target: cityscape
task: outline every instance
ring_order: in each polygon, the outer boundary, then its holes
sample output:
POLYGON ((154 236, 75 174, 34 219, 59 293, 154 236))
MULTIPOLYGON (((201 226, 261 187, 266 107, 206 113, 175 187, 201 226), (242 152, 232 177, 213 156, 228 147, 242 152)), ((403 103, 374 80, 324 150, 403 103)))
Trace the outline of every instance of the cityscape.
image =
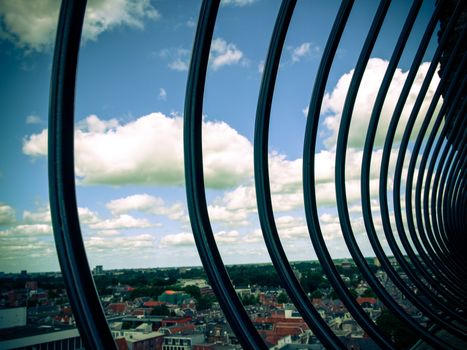
POLYGON ((0 2, 0 311, 0 350, 322 350, 327 349, 350 350, 463 350, 467 348, 467 254, 465 250, 466 207, 466 146, 467 7, 464 0, 337 0, 315 1, 277 0, 13 0, 0 2))
MULTIPOLYGON (((162 350, 241 349, 241 345, 229 326, 201 267, 107 270, 99 264, 92 271, 110 329, 119 349, 147 349, 162 350)), ((49 344, 74 344, 64 348, 80 349, 82 345, 60 273, 30 273, 23 271, 17 274, 9 273, 0 274, 0 348, 48 349, 49 344)), ((227 265, 233 285, 249 316, 270 349, 324 349, 296 310, 281 285, 280 280, 271 264, 227 265)), ((293 270, 316 309, 338 337, 342 339, 349 349, 378 349, 376 345, 355 322, 328 283, 318 261, 292 262, 293 270)), ((400 321, 382 305, 350 259, 335 260, 337 268, 356 300, 368 314, 395 342, 401 348, 410 348, 418 338, 405 329, 400 321)), ((428 321, 397 290, 381 269, 377 258, 367 258, 368 262, 383 285, 406 310, 423 325, 428 321)))

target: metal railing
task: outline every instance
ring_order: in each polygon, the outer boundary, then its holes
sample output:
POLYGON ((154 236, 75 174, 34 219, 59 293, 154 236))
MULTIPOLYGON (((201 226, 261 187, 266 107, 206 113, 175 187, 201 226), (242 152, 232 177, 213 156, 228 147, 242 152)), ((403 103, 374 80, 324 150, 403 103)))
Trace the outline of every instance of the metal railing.
MULTIPOLYGON (((433 329, 443 329, 456 338, 467 342, 465 310, 467 293, 466 255, 461 246, 467 228, 466 163, 466 40, 465 1, 438 1, 419 45, 391 118, 384 145, 379 178, 379 198, 384 233, 394 258, 410 282, 401 277, 384 250, 376 232, 370 202, 370 166, 380 114, 394 74, 422 4, 421 0, 414 1, 407 16, 374 103, 365 140, 361 170, 361 200, 364 222, 369 241, 383 269, 397 288, 435 327, 424 328, 406 312, 375 276, 365 259, 352 230, 346 192, 345 165, 349 129, 361 81, 390 4, 390 0, 381 0, 355 68, 345 101, 337 139, 335 170, 335 184, 338 214, 345 242, 360 272, 384 305, 401 320, 405 326, 434 348, 454 348, 433 329), (398 148, 392 201, 396 231, 393 231, 387 187, 389 176, 389 162, 397 128, 418 69, 441 17, 442 21, 436 50, 410 115, 398 148), (431 80, 441 62, 440 81, 426 113, 421 116, 420 109, 431 80), (406 182, 401 184, 403 167, 415 123, 419 117, 423 121, 414 142, 410 147, 411 155, 406 182), (402 208, 401 190, 405 187, 405 213, 402 208), (442 96, 441 109, 435 109, 442 96)), ((78 53, 86 1, 62 0, 51 80, 49 123, 49 184, 51 212, 58 257, 77 324, 86 347, 92 349, 110 349, 115 347, 89 268, 78 220, 75 188, 73 140, 75 83, 78 53)), ((248 316, 231 283, 217 247, 208 214, 204 184, 201 134, 204 88, 211 43, 220 0, 204 0, 201 7, 187 82, 184 117, 184 146, 186 193, 192 230, 203 266, 227 320, 245 349, 267 349, 266 344, 248 316)), ((294 274, 281 243, 274 218, 268 167, 268 142, 270 115, 279 63, 296 0, 283 0, 271 38, 258 99, 254 139, 254 166, 258 213, 264 238, 272 261, 290 298, 311 330, 326 348, 345 349, 344 345, 316 310, 294 274)), ((315 154, 320 112, 326 85, 340 40, 353 6, 354 0, 348 0, 341 3, 319 65, 309 105, 303 152, 303 184, 305 213, 311 241, 326 276, 346 308, 366 333, 383 349, 396 349, 394 341, 382 332, 357 302, 338 273, 325 242, 320 226, 315 188, 315 154)))

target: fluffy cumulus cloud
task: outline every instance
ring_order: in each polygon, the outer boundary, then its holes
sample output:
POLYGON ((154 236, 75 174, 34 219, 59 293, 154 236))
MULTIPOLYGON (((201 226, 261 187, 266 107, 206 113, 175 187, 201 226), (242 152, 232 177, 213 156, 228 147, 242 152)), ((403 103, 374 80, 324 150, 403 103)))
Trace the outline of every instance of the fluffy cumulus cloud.
POLYGON ((320 50, 319 47, 315 46, 310 42, 305 42, 295 47, 290 46, 288 49, 290 53, 291 57, 292 63, 296 63, 307 57, 311 57, 313 55, 319 54, 320 50))
POLYGON ((187 49, 179 47, 175 48, 166 48, 159 51, 157 55, 162 59, 168 61, 167 67, 173 70, 181 72, 187 71, 189 67, 190 51, 187 49))
MULTIPOLYGON (((0 38, 6 39, 16 44, 18 47, 40 52, 50 50, 54 41, 58 18, 60 1, 56 0, 38 0, 34 1, 19 0, 15 1, 0 1, 0 38)), ((144 27, 143 21, 146 19, 155 20, 160 17, 159 12, 151 5, 149 0, 90 0, 87 6, 83 29, 83 40, 96 40, 101 33, 122 26, 127 26, 140 29, 144 27)))
POLYGON ((212 41, 211 45, 210 60, 210 64, 214 71, 224 66, 242 63, 243 53, 235 44, 228 42, 221 38, 217 38, 212 41))
MULTIPOLYGON (((30 224, 32 223, 37 224, 37 223, 44 224, 51 224, 51 214, 49 205, 45 205, 41 206, 38 206, 35 211, 31 211, 27 210, 23 211, 23 218, 24 222, 30 224)), ((85 207, 78 207, 78 212, 80 223, 86 225, 93 224, 97 223, 100 219, 97 213, 85 207)))
POLYGON ((162 215, 174 220, 180 220, 186 217, 186 214, 182 203, 178 202, 170 206, 166 206, 164 200, 159 197, 152 196, 148 194, 137 194, 113 200, 106 204, 106 207, 110 210, 112 214, 117 215, 126 214, 133 211, 156 215, 162 215))
MULTIPOLYGON (((117 185, 134 184, 179 185, 184 183, 183 168, 183 154, 182 145, 183 119, 178 116, 169 117, 159 113, 153 113, 125 124, 120 124, 114 120, 102 121, 96 116, 90 116, 83 122, 78 124, 75 134, 76 174, 82 184, 102 184, 117 185)), ((233 186, 244 181, 252 176, 252 147, 249 141, 226 123, 206 121, 203 125, 203 145, 205 178, 207 187, 220 188, 233 186)), ((47 155, 47 129, 42 132, 25 137, 23 145, 23 153, 34 157, 47 155)))
POLYGON ((258 0, 222 0, 220 5, 229 6, 241 7, 245 6, 250 5, 257 1, 258 0))
POLYGON ((28 115, 26 118, 26 124, 38 124, 42 123, 42 121, 40 117, 36 115, 28 115))
MULTIPOLYGON (((361 130, 367 130, 373 106, 384 75, 388 65, 388 61, 377 58, 370 58, 359 91, 353 113, 348 142, 349 147, 363 148, 366 135, 361 130)), ((333 148, 336 143, 343 107, 353 73, 353 69, 341 77, 332 91, 325 94, 323 101, 322 112, 325 116, 324 125, 328 136, 325 141, 325 145, 329 148, 333 148)), ((395 73, 381 113, 375 141, 375 147, 382 147, 392 115, 408 73, 398 68, 395 73)), ((400 140, 404 131, 405 126, 429 67, 429 63, 423 63, 420 67, 412 88, 409 95, 399 123, 399 127, 396 134, 396 140, 400 140)), ((439 81, 438 75, 435 74, 427 93, 420 112, 421 116, 426 112, 431 101, 439 81)), ((417 123, 413 134, 417 134, 417 128, 421 125, 417 123)))
MULTIPOLYGON (((216 71, 225 66, 240 64, 245 65, 247 62, 242 51, 238 48, 236 44, 228 42, 224 39, 220 37, 212 39, 209 62, 209 66, 215 71, 216 71)), ((159 51, 156 55, 163 60, 167 61, 168 68, 175 71, 183 72, 188 70, 191 51, 182 47, 171 47, 169 48, 165 48, 159 51)))
POLYGON ((111 237, 93 236, 86 239, 84 243, 87 250, 88 250, 92 253, 106 253, 117 252, 121 253, 126 251, 132 254, 146 250, 155 250, 156 246, 154 237, 149 234, 139 234, 125 237, 121 236, 117 237, 111 237))
POLYGON ((8 229, 0 231, 0 237, 11 237, 16 239, 21 238, 30 237, 51 236, 53 231, 50 224, 39 224, 33 223, 35 224, 20 224, 8 229))
POLYGON ((158 99, 161 100, 166 101, 167 99, 167 93, 165 89, 164 88, 160 88, 159 91, 158 99))
POLYGON ((190 233, 177 233, 179 234, 174 234, 166 235, 162 237, 159 244, 161 248, 172 247, 194 247, 194 238, 192 234, 190 233))
POLYGON ((5 225, 10 225, 16 222, 16 212, 14 208, 9 205, 4 203, 0 203, 0 226, 5 225))
POLYGON ((101 220, 95 223, 89 224, 89 227, 94 230, 106 230, 127 229, 142 228, 146 228, 154 226, 154 224, 151 224, 147 219, 143 218, 136 218, 126 214, 125 214, 109 219, 101 220))

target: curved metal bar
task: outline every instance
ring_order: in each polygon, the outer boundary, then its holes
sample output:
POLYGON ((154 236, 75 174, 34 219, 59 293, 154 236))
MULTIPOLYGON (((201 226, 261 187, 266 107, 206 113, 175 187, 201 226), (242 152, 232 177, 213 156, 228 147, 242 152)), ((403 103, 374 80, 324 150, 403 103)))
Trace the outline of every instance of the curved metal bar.
MULTIPOLYGON (((448 195, 449 203, 448 201, 449 209, 455 213, 457 213, 455 209, 455 203, 456 205, 455 197, 459 187, 462 182, 465 178, 465 172, 463 178, 462 173, 462 169, 465 169, 467 147, 464 147, 460 153, 460 156, 456 159, 458 160, 456 166, 455 171, 454 169, 453 174, 450 178, 450 185, 448 195)), ((458 231, 456 225, 456 216, 450 213, 450 218, 452 230, 450 233, 453 234, 461 233, 464 231, 458 231)))
POLYGON ((377 38, 387 10, 389 6, 389 2, 385 3, 381 2, 377 15, 376 15, 355 68, 344 104, 338 134, 336 151, 335 174, 335 179, 336 199, 341 228, 347 246, 357 266, 365 279, 387 308, 402 320, 411 330, 415 332, 427 342, 432 345, 438 347, 450 347, 446 342, 434 336, 428 332, 409 316, 401 306, 397 304, 388 292, 374 275, 364 257, 355 239, 350 221, 350 216, 348 210, 345 181, 345 167, 346 161, 347 143, 351 118, 357 95, 362 78, 372 50, 377 38))
MULTIPOLYGON (((454 216, 449 211, 452 210, 453 202, 453 190, 458 178, 460 175, 460 170, 464 164, 467 146, 465 144, 462 150, 455 150, 455 161, 452 166, 449 174, 447 178, 447 182, 446 186, 447 190, 445 190, 445 199, 444 203, 445 209, 444 207, 445 214, 447 218, 449 232, 448 230, 445 234, 451 234, 451 235, 456 233, 453 223, 455 220, 454 216)), ((461 145, 457 145, 458 147, 461 145)))
POLYGON ((461 211, 459 205, 456 205, 461 202, 460 196, 465 195, 465 187, 467 176, 465 169, 467 168, 467 164, 466 147, 464 147, 463 156, 462 158, 463 160, 459 170, 459 179, 456 190, 456 197, 455 204, 453 209, 454 213, 458 213, 454 217, 455 222, 456 226, 456 232, 457 236, 461 236, 464 232, 465 226, 462 225, 462 221, 465 221, 465 218, 462 217, 465 216, 465 212, 461 211))
MULTIPOLYGON (((445 122, 437 139, 436 144, 433 150, 427 172, 423 197, 424 218, 426 225, 429 229, 433 241, 435 241, 438 246, 446 257, 450 256, 451 248, 448 243, 441 238, 438 228, 436 215, 436 211, 433 206, 430 213, 430 193, 431 191, 431 200, 436 201, 436 189, 434 181, 433 184, 433 189, 430 191, 432 180, 434 175, 435 165, 439 157, 444 138, 446 135, 448 125, 452 125, 456 140, 458 139, 460 130, 463 130, 460 124, 466 120, 455 117, 457 116, 454 111, 454 107, 451 107, 445 119, 445 122)), ((455 98, 454 106, 458 106, 458 102, 467 83, 467 79, 465 79, 455 98)), ((456 256, 451 256, 452 260, 456 262, 460 266, 465 266, 456 256)), ((433 128, 431 135, 435 135, 440 126, 439 124, 438 126, 433 128)), ((438 166, 440 165, 443 159, 440 159, 438 166)), ((424 153, 428 154, 429 153, 426 149, 424 153)), ((462 269, 458 272, 463 273, 462 269)))
MULTIPOLYGON (((345 349, 344 345, 332 331, 314 307, 296 277, 290 265, 280 240, 274 218, 271 196, 268 163, 268 143, 270 116, 275 84, 282 51, 287 32, 296 2, 296 0, 283 0, 272 35, 264 70, 257 107, 255 127, 254 148, 255 183, 259 217, 264 238, 272 261, 290 297, 306 322, 326 348, 333 349, 345 349)), ((342 3, 340 13, 347 17, 351 11, 352 1, 342 3)), ((341 29, 345 28, 341 23, 341 29)))
MULTIPOLYGON (((433 226, 437 235, 439 240, 443 242, 448 248, 449 253, 457 258, 462 266, 465 265, 461 262, 466 260, 463 254, 453 254, 459 246, 455 244, 445 237, 443 227, 444 227, 441 209, 442 200, 443 198, 442 193, 448 170, 451 163, 454 152, 451 151, 455 148, 446 144, 445 145, 434 177, 431 201, 430 203, 432 215, 434 223, 433 226)), ((457 135, 455 139, 459 141, 462 136, 461 133, 465 130, 458 125, 453 125, 453 130, 457 130, 457 135)), ((465 124, 465 119, 457 118, 465 124)), ((442 135, 446 137, 447 131, 442 135)), ((447 124, 443 127, 447 130, 447 124)), ((463 111, 465 108, 465 100, 464 102, 463 111)), ((441 143, 442 139, 438 142, 441 143)))
POLYGON ((184 154, 187 201, 192 229, 199 254, 207 275, 221 307, 232 329, 238 337, 244 348, 249 349, 267 349, 267 347, 248 316, 231 283, 217 247, 210 223, 206 202, 203 169, 202 152, 202 112, 205 81, 211 42, 220 0, 206 0, 202 3, 190 65, 186 92, 184 122, 184 154))
MULTIPOLYGON (((445 246, 439 242, 434 234, 429 217, 428 198, 428 190, 431 183, 432 172, 433 168, 426 167, 429 156, 432 150, 436 153, 440 151, 437 144, 433 150, 433 144, 444 117, 446 110, 451 109, 446 113, 445 122, 445 126, 451 123, 455 108, 459 106, 459 102, 462 96, 462 92, 466 85, 467 79, 464 79, 460 89, 456 88, 452 82, 448 91, 445 96, 442 109, 438 114, 438 117, 433 126, 424 149, 423 154, 418 171, 418 178, 416 183, 415 204, 417 215, 417 219, 418 227, 425 227, 427 239, 431 243, 439 258, 451 266, 455 275, 459 277, 459 279, 463 279, 463 269, 457 260, 453 259, 446 254, 445 246), (426 177, 424 186, 423 207, 422 204, 422 192, 423 176, 426 170, 426 177), (448 95, 456 93, 452 101, 448 99, 448 95), (422 207, 423 209, 423 223, 422 220, 422 207)), ((459 80, 461 69, 459 66, 455 75, 453 80, 459 80)), ((464 278, 463 284, 467 283, 464 278)), ((419 135, 423 132, 422 130, 419 135)))
MULTIPOLYGON (((409 277, 417 278, 417 272, 410 273, 412 266, 406 261, 395 240, 389 218, 389 213, 387 195, 388 167, 392 145, 398 123, 420 64, 438 20, 437 16, 439 12, 440 8, 438 5, 426 29, 411 66, 391 119, 385 141, 381 163, 381 167, 379 187, 380 209, 384 232, 390 247, 399 264, 408 275, 409 277)), ((421 265, 411 247, 406 236, 403 231, 404 229, 400 215, 396 217, 396 223, 400 238, 403 245, 412 262, 416 267, 420 267, 421 265)), ((424 278, 430 280, 431 276, 427 274, 423 266, 420 273, 424 278)), ((400 203, 394 203, 396 212, 398 207, 400 212, 400 203)), ((448 36, 445 34, 444 39, 448 36)))
MULTIPOLYGON (((367 233, 371 244, 381 265, 393 282, 406 297, 420 310, 431 319, 437 323, 448 328, 452 326, 439 316, 429 307, 425 303, 421 302, 415 294, 400 277, 392 266, 383 249, 377 237, 376 231, 373 222, 370 201, 370 170, 372 151, 379 119, 383 104, 399 60, 421 5, 421 1, 412 3, 413 4, 403 28, 397 44, 394 50, 374 104, 366 137, 362 159, 361 184, 362 208, 364 221, 367 233)), ((431 291, 423 284, 419 283, 418 288, 423 290, 436 305, 452 316, 452 311, 443 304, 441 304, 435 296, 427 293, 431 291)), ((432 17, 436 18, 440 4, 439 3, 432 17)), ((417 278, 414 278, 414 282, 419 282, 417 278)))
POLYGON ((432 199, 432 209, 435 212, 438 219, 438 224, 441 237, 446 244, 450 245, 452 254, 456 253, 459 259, 465 258, 462 252, 457 251, 462 245, 453 244, 449 237, 447 237, 444 222, 443 212, 444 194, 445 184, 450 170, 453 165, 453 159, 456 154, 454 145, 446 145, 441 156, 441 163, 438 167, 433 186, 433 193, 437 195, 438 200, 434 203, 433 201, 436 197, 432 199))
MULTIPOLYGON (((414 144, 412 154, 410 161, 406 183, 406 198, 410 197, 406 205, 412 207, 411 201, 412 195, 413 181, 415 168, 422 142, 431 119, 433 115, 438 101, 445 88, 446 79, 443 79, 451 68, 454 54, 447 63, 443 75, 434 95, 431 102, 414 144)), ((433 262, 444 275, 449 276, 452 283, 457 283, 461 292, 464 284, 455 271, 454 265, 450 261, 446 261, 440 258, 429 241, 421 221, 421 208, 416 206, 415 209, 419 235, 421 239, 421 243, 431 258, 433 262)), ((450 104, 452 98, 451 95, 455 93, 456 89, 455 85, 459 79, 460 74, 454 74, 454 78, 451 82, 445 95, 445 100, 440 112, 440 119, 444 114, 448 104, 450 104)), ((419 178, 423 179, 424 165, 425 164, 421 163, 418 170, 419 174, 419 178)), ((465 64, 465 56, 462 62, 464 62, 455 70, 460 73, 465 64)), ((460 40, 455 48, 458 49, 460 44, 460 40)), ((418 189, 421 190, 421 181, 418 189)))
MULTIPOLYGON (((416 159, 420 149, 422 141, 426 132, 429 123, 433 115, 440 96, 445 87, 445 80, 442 80, 439 85, 433 97, 417 137, 413 150, 411 160, 411 165, 415 168, 416 159)), ((442 271, 449 276, 457 276, 455 280, 451 277, 452 284, 456 281, 460 286, 465 285, 461 277, 456 271, 458 270, 454 264, 455 263, 445 261, 441 262, 439 258, 430 246, 426 246, 428 239, 424 231, 424 227, 419 225, 418 227, 418 231, 422 239, 425 243, 426 248, 429 253, 434 259, 438 266, 444 263, 442 271)), ((452 101, 452 96, 456 91, 456 83, 461 74, 454 74, 454 78, 451 82, 445 95, 445 99, 438 116, 438 120, 440 124, 448 105, 450 105, 452 101)), ((410 164, 409 169, 406 187, 408 191, 412 192, 413 171, 412 173, 410 164)), ((426 159, 422 159, 418 170, 420 179, 423 179, 423 175, 425 168, 426 159)), ((415 203, 416 212, 419 217, 417 217, 417 223, 421 224, 421 203, 415 203)), ((420 180, 417 186, 418 195, 420 195, 422 180, 420 180)), ((460 305, 457 301, 450 300, 449 303, 456 305, 460 305)), ((428 152, 430 148, 428 143, 425 147, 425 152, 428 152)), ((457 70, 458 72, 463 66, 462 63, 457 70)), ((461 320, 458 321, 465 322, 465 320, 461 320)), ((449 68, 447 64, 445 68, 449 68)), ((438 267, 441 269, 442 265, 438 267)))
POLYGON ((460 201, 460 196, 464 194, 462 191, 464 188, 466 177, 467 175, 465 170, 467 162, 466 152, 467 146, 464 145, 460 159, 460 163, 458 173, 458 179, 453 190, 452 209, 454 213, 452 216, 454 229, 454 234, 457 234, 458 236, 462 235, 464 231, 464 226, 460 225, 461 219, 459 219, 459 214, 461 218, 464 216, 465 212, 460 211, 458 204, 460 201))
MULTIPOLYGON (((317 210, 316 195, 314 185, 315 181, 314 168, 314 156, 320 111, 325 87, 320 81, 316 81, 320 83, 315 85, 309 108, 304 142, 303 163, 303 175, 304 197, 305 210, 308 228, 312 242, 319 260, 330 282, 337 294, 354 318, 381 348, 386 349, 393 349, 394 345, 387 339, 375 325, 351 294, 339 274, 334 264, 324 241, 319 222, 317 210)), ((377 13, 371 27, 370 32, 376 29, 374 24, 382 21, 389 5, 389 1, 383 1, 378 8, 377 13)), ((331 62, 329 62, 326 74, 328 73, 331 62)))
POLYGON ((448 152, 449 156, 448 160, 444 164, 444 166, 442 170, 439 187, 439 192, 438 197, 439 199, 437 205, 437 212, 439 216, 440 228, 440 232, 442 236, 444 241, 449 242, 449 238, 445 235, 447 231, 445 223, 445 219, 443 211, 444 196, 445 184, 447 180, 447 175, 449 171, 453 165, 452 160, 455 154, 455 147, 452 145, 450 145, 445 148, 448 152))
MULTIPOLYGON (((440 123, 448 105, 453 105, 451 96, 457 92, 460 93, 456 84, 460 79, 460 75, 465 64, 466 57, 464 56, 462 63, 458 66, 448 89, 444 89, 445 79, 441 81, 433 98, 426 116, 418 133, 410 160, 409 171, 407 179, 406 191, 407 195, 412 193, 414 172, 410 170, 415 168, 421 146, 427 130, 430 120, 433 116, 437 101, 439 100, 442 90, 447 90, 444 97, 444 102, 438 117, 440 123)), ((445 257, 434 243, 430 241, 426 233, 422 220, 420 200, 421 189, 423 181, 423 175, 425 170, 426 158, 422 157, 418 170, 419 175, 417 180, 415 198, 415 214, 419 235, 426 250, 438 268, 451 276, 454 280, 458 280, 461 286, 466 282, 459 281, 459 277, 455 270, 452 260, 448 259, 444 259, 445 257)), ((453 59, 458 51, 461 41, 459 41, 455 48, 443 73, 444 78, 446 71, 448 71, 454 60, 453 59)))
MULTIPOLYGON (((431 272, 436 274, 439 280, 449 284, 454 294, 463 297, 466 295, 462 285, 458 285, 457 277, 449 269, 445 268, 442 262, 438 261, 436 255, 428 256, 433 253, 430 251, 429 242, 427 243, 424 235, 420 233, 421 243, 417 236, 417 231, 415 227, 414 219, 412 209, 412 180, 415 169, 417 157, 411 157, 408 169, 405 192, 406 209, 405 209, 408 229, 417 250, 421 257, 430 268, 431 272)), ((401 141, 395 172, 395 183, 400 183, 400 175, 402 171, 402 166, 414 124, 420 109, 427 90, 430 83, 431 77, 436 69, 438 59, 436 57, 430 65, 429 70, 421 88, 413 109, 411 113, 401 141)), ((438 88, 433 99, 436 100, 441 94, 441 86, 445 84, 445 78, 448 71, 452 69, 454 55, 451 55, 442 75, 438 88)), ((416 142, 412 154, 418 155, 420 144, 416 142)), ((462 43, 462 34, 456 44, 454 50, 457 51, 462 43)), ((433 101, 432 104, 434 110, 433 101)))
POLYGON ((49 197, 55 242, 60 265, 67 291, 68 296, 79 331, 86 348, 93 349, 117 349, 109 328, 96 290, 87 259, 79 223, 75 189, 74 156, 74 105, 76 74, 81 33, 86 5, 86 1, 72 1, 64 0, 61 6, 52 69, 49 108, 48 153, 49 197))
MULTIPOLYGON (((452 258, 452 260, 456 261, 461 270, 457 272, 463 275, 464 281, 467 277, 467 273, 463 268, 467 262, 463 254, 459 256, 456 254, 452 254, 455 249, 459 245, 453 245, 452 242, 444 240, 439 231, 436 214, 435 205, 433 201, 431 208, 432 208, 431 216, 433 217, 433 227, 435 235, 439 242, 442 243, 444 249, 444 253, 452 258)), ((462 137, 466 126, 466 122, 465 118, 460 118, 458 113, 455 117, 455 122, 452 126, 451 136, 454 135, 453 138, 458 145, 462 137)), ((438 190, 439 176, 442 170, 442 167, 438 167, 433 184, 432 196, 436 196, 438 190)), ((445 137, 448 122, 445 122, 441 136, 435 148, 434 155, 439 155, 440 147, 442 143, 442 137, 445 137)), ((449 148, 446 146, 443 152, 443 156, 440 160, 441 165, 445 165, 446 155, 449 148)), ((430 187, 425 187, 425 209, 428 213, 428 202, 427 193, 430 187)), ((433 159, 427 172, 430 176, 429 180, 431 180, 433 169, 433 159)), ((465 112, 467 101, 465 98, 460 110, 465 112)), ((464 79, 460 92, 467 86, 467 79, 464 79)), ((436 197, 431 200, 436 201, 436 197)))
MULTIPOLYGON (((383 154, 381 162, 379 193, 383 227, 389 243, 392 236, 392 230, 389 218, 389 214, 387 192, 387 184, 389 161, 392 145, 394 141, 395 132, 403 109, 405 105, 410 90, 422 59, 424 50, 419 50, 416 55, 410 69, 391 119, 383 149, 383 154)), ((411 262, 419 275, 429 281, 429 284, 439 289, 439 292, 450 296, 449 287, 444 284, 440 285, 422 264, 425 261, 420 261, 417 255, 413 250, 408 240, 405 230, 401 214, 400 193, 400 188, 401 166, 394 176, 393 200, 395 220, 401 242, 411 262)), ((448 25, 441 38, 433 60, 437 61, 444 47, 451 32, 456 19, 458 18, 462 6, 459 2, 455 12, 454 12, 448 25)), ((425 44, 429 38, 426 34, 422 40, 425 44)))

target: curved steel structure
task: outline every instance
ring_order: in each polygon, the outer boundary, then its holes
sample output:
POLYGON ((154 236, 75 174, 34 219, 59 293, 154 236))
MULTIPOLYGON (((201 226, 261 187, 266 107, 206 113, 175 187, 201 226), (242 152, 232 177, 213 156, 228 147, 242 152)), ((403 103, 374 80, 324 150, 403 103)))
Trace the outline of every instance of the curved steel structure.
MULTIPOLYGON (((464 1, 438 0, 415 53, 401 93, 394 108, 383 146, 379 180, 379 201, 383 232, 377 231, 371 205, 370 170, 379 120, 391 82, 422 5, 422 0, 413 0, 374 102, 363 149, 360 190, 363 219, 368 239, 383 270, 400 293, 425 316, 428 326, 423 326, 405 310, 378 279, 366 261, 354 234, 348 205, 345 167, 350 126, 363 75, 391 2, 381 0, 355 67, 343 108, 336 145, 335 182, 338 214, 344 239, 355 263, 364 278, 381 301, 408 329, 433 348, 454 349, 452 338, 467 344, 466 319, 467 279, 464 237, 467 225, 466 166, 467 162, 466 129, 466 11, 464 1), (438 46, 430 59, 431 63, 410 114, 401 140, 396 140, 396 131, 420 66, 439 23, 438 46), (420 112, 434 74, 441 77, 426 113, 420 112), (389 162, 394 150, 398 150, 394 175, 390 177, 389 162), (381 240, 383 234, 392 254, 385 253, 381 240), (387 187, 393 181, 392 198, 387 187), (421 126, 414 136, 416 122, 421 126), (408 160, 407 177, 403 178, 408 160)), ((73 143, 75 81, 81 32, 86 1, 63 0, 61 8, 52 70, 49 119, 49 180, 50 202, 56 246, 69 297, 81 335, 88 349, 116 349, 89 269, 78 219, 75 189, 73 143)), ((203 170, 202 145, 202 111, 209 54, 220 0, 204 0, 201 7, 192 54, 186 90, 184 122, 184 146, 186 193, 192 230, 203 266, 227 320, 245 349, 267 349, 266 344, 250 319, 234 290, 217 248, 207 209, 203 170)), ((268 144, 270 117, 276 79, 284 44, 297 0, 283 0, 271 38, 257 104, 254 143, 255 182, 259 217, 264 238, 272 261, 290 298, 314 334, 327 349, 345 349, 345 344, 334 333, 312 304, 293 272, 280 240, 273 212, 268 164, 268 144)), ((311 242, 329 282, 352 316, 381 349, 396 349, 393 340, 381 330, 357 302, 339 274, 324 238, 319 219, 315 177, 317 138, 325 89, 340 41, 354 4, 354 0, 344 0, 337 13, 317 73, 310 101, 303 148, 303 185, 305 214, 311 242)))

